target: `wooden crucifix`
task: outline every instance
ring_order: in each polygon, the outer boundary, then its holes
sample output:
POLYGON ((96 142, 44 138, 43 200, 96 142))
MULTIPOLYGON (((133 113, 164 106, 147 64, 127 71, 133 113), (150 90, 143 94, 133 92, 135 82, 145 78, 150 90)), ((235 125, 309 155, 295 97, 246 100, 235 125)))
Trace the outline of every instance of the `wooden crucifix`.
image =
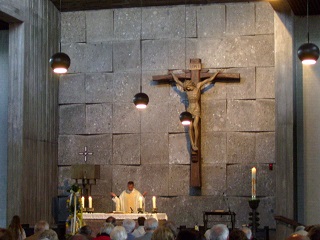
POLYGON ((190 156, 191 162, 190 185, 192 187, 201 187, 201 123, 200 119, 201 107, 201 91, 206 84, 213 82, 236 82, 240 81, 240 74, 236 73, 221 73, 223 72, 209 73, 209 69, 202 69, 201 59, 190 59, 189 70, 185 70, 184 73, 178 74, 174 74, 172 70, 169 70, 169 75, 158 75, 152 77, 153 81, 157 81, 159 83, 168 83, 173 81, 185 91, 187 92, 189 104, 187 111, 191 113, 193 117, 193 120, 189 128, 189 134, 191 146, 191 152, 190 156))

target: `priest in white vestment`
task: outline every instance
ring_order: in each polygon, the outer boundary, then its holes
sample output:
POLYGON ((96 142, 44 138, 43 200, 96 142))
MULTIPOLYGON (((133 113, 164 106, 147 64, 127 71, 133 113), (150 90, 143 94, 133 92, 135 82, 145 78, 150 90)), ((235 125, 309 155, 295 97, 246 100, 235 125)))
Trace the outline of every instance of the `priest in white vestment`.
POLYGON ((146 192, 142 194, 137 190, 134 187, 134 183, 131 181, 129 181, 127 187, 128 189, 123 191, 118 198, 115 193, 112 192, 110 193, 113 198, 112 199, 116 204, 116 211, 121 211, 127 213, 133 213, 131 212, 137 213, 139 208, 141 204, 140 201, 142 201, 142 208, 144 208, 144 201, 145 201, 144 197, 146 194, 146 192))

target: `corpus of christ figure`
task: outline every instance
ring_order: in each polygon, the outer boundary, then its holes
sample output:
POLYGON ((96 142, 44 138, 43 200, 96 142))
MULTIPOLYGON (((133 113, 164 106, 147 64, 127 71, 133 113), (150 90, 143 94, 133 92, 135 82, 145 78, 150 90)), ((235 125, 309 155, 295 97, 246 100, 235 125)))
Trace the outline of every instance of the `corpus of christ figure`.
POLYGON ((219 71, 212 75, 211 77, 199 82, 196 84, 191 80, 187 80, 183 82, 181 82, 177 76, 176 77, 172 71, 171 73, 173 78, 176 83, 181 87, 183 91, 186 91, 188 99, 189 104, 187 110, 189 112, 192 114, 193 118, 189 128, 189 135, 191 143, 191 146, 194 151, 198 151, 199 129, 199 125, 198 127, 200 116, 201 116, 200 101, 201 91, 205 85, 212 82, 215 78, 218 75, 219 71))

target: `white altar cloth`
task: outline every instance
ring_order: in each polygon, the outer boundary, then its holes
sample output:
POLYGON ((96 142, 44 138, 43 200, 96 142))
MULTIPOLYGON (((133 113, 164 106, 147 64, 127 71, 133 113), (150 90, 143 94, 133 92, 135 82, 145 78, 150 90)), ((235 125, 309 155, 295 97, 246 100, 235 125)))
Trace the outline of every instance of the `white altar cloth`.
POLYGON ((144 217, 147 219, 152 217, 157 219, 158 220, 168 220, 167 214, 165 213, 155 213, 157 214, 149 213, 142 213, 144 214, 138 213, 130 213, 126 214, 112 213, 83 213, 83 219, 86 220, 95 220, 104 219, 104 220, 111 216, 117 219, 122 219, 120 220, 127 219, 131 219, 135 220, 139 218, 137 217, 144 217))

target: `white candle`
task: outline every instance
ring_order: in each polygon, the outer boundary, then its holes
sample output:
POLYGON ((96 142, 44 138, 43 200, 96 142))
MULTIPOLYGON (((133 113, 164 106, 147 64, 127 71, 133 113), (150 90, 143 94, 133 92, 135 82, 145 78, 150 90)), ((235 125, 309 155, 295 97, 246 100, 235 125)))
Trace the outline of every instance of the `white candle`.
POLYGON ((254 166, 251 170, 252 172, 252 199, 255 199, 256 197, 256 169, 254 166))
POLYGON ((89 199, 89 208, 92 208, 92 197, 90 195, 88 199, 89 199))
POLYGON ((85 199, 83 195, 81 198, 81 202, 82 208, 85 208, 85 199))
POLYGON ((140 195, 139 200, 139 208, 142 208, 142 197, 140 195))
POLYGON ((156 208, 156 197, 154 196, 153 195, 152 200, 153 208, 156 208))

